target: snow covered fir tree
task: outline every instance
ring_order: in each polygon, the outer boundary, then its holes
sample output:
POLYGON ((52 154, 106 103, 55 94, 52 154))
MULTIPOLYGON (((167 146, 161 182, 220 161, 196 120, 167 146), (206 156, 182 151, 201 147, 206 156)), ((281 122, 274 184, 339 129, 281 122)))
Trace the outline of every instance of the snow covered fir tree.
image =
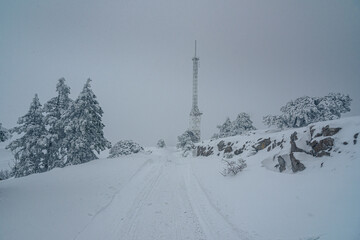
MULTIPOLYGON (((111 147, 111 143, 104 138, 102 118, 103 112, 90 85, 90 79, 88 79, 82 91, 75 102, 69 97, 70 91, 70 87, 65 84, 65 79, 61 77, 58 81, 56 88, 57 96, 52 98, 42 107, 37 94, 35 96, 30 106, 29 112, 18 120, 19 125, 10 131, 17 134, 20 137, 9 144, 6 148, 13 152, 15 160, 15 164, 12 170, 12 174, 16 177, 20 177, 35 173, 45 172, 56 167, 60 167, 87 162, 98 158, 94 152, 99 152, 111 147)), ((5 141, 10 135, 6 129, 2 128, 5 141)))
POLYGON ((13 169, 14 176, 17 177, 25 176, 30 174, 43 172, 48 170, 49 164, 49 158, 47 151, 49 144, 49 137, 48 132, 45 127, 44 118, 42 111, 42 105, 41 105, 37 94, 36 93, 28 112, 24 116, 20 117, 17 123, 20 125, 12 129, 13 132, 23 136, 11 142, 7 147, 9 149, 14 153, 15 160, 15 165, 13 169))
POLYGON ((78 164, 90 161, 98 158, 94 152, 95 151, 99 153, 107 148, 111 148, 111 144, 104 136, 103 130, 104 126, 102 119, 103 112, 97 100, 95 95, 91 89, 91 84, 90 86, 91 79, 88 79, 82 91, 78 97, 65 113, 63 115, 62 120, 65 127, 65 137, 63 141, 63 146, 66 150, 66 154, 65 165, 71 165, 78 164))
POLYGON ((73 102, 69 97, 70 91, 70 87, 65 84, 65 79, 61 77, 58 81, 56 88, 57 96, 52 98, 45 104, 43 109, 45 116, 45 124, 47 125, 49 133, 49 141, 48 154, 51 159, 51 163, 49 169, 56 167, 62 167, 64 164, 64 159, 66 155, 66 150, 64 147, 65 131, 65 127, 63 119, 63 116, 73 102))

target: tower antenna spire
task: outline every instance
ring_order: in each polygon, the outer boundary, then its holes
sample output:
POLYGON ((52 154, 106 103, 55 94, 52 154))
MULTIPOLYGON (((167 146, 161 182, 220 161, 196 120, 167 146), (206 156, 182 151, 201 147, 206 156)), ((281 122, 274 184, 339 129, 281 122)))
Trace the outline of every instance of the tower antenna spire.
POLYGON ((198 75, 199 61, 199 57, 196 56, 197 48, 197 42, 195 39, 195 55, 192 59, 193 63, 193 89, 192 104, 192 108, 190 114, 190 124, 189 128, 196 136, 198 141, 200 140, 201 136, 200 128, 201 118, 202 113, 200 111, 198 107, 198 75))
POLYGON ((197 48, 197 41, 195 39, 195 56, 196 58, 196 54, 197 50, 196 52, 197 48))

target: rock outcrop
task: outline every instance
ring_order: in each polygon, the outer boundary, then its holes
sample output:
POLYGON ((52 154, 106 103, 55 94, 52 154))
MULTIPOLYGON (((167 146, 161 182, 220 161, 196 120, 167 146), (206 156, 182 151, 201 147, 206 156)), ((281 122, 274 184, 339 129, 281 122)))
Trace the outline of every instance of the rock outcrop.
POLYGON ((297 140, 298 140, 297 134, 296 130, 292 135, 291 133, 290 140, 291 147, 290 151, 291 153, 296 152, 306 152, 306 151, 300 148, 298 148, 295 142, 297 140))
POLYGON ((334 139, 330 137, 328 137, 319 141, 315 140, 311 141, 309 145, 312 147, 312 151, 311 152, 313 156, 319 157, 326 156, 330 156, 329 150, 330 151, 334 145, 334 139))
POLYGON ((204 156, 206 157, 211 155, 215 152, 213 152, 213 147, 207 146, 208 147, 202 146, 197 146, 197 156, 204 156))
MULTIPOLYGON (((273 170, 290 172, 291 171, 295 173, 302 171, 306 168, 305 164, 311 166, 311 159, 319 157, 328 156, 335 150, 338 154, 344 143, 348 145, 356 144, 360 134, 358 130, 348 139, 343 139, 343 135, 335 137, 341 131, 342 127, 330 127, 331 123, 325 126, 318 123, 308 127, 300 128, 292 131, 286 130, 279 134, 278 131, 260 132, 258 138, 251 136, 245 136, 211 140, 206 144, 199 144, 196 148, 196 156, 205 156, 216 155, 223 159, 241 158, 249 158, 262 150, 266 149, 268 153, 263 150, 261 154, 264 158, 262 161, 265 167, 273 170), (342 142, 341 146, 334 146, 342 142), (306 154, 311 155, 306 157, 306 154)), ((345 128, 345 125, 339 125, 341 126, 345 128)))
POLYGON ((284 172, 282 171, 286 170, 286 163, 283 157, 282 156, 278 156, 279 170, 280 172, 284 172))
POLYGON ((321 133, 316 134, 315 137, 316 139, 316 137, 325 136, 332 136, 338 133, 341 129, 342 128, 330 128, 329 125, 325 125, 327 126, 323 127, 321 133))
POLYGON ((217 145, 218 149, 218 151, 223 151, 225 149, 226 145, 224 141, 225 140, 221 140, 217 145))
POLYGON ((305 167, 300 161, 295 158, 293 153, 290 153, 290 158, 292 169, 293 172, 295 173, 299 171, 303 171, 305 168, 305 167))
POLYGON ((255 150, 257 152, 264 149, 270 145, 271 143, 271 142, 270 138, 266 138, 268 139, 262 139, 264 140, 259 139, 259 141, 254 145, 253 146, 253 147, 255 150))

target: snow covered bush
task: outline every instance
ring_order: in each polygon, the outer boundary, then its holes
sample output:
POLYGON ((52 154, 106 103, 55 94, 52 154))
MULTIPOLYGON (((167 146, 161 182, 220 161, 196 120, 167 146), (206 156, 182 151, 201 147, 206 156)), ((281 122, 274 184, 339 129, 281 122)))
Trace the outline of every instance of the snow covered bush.
POLYGON ((165 141, 162 139, 160 139, 157 143, 157 147, 160 148, 162 148, 166 147, 165 141))
POLYGON ((28 113, 18 119, 18 124, 20 125, 11 130, 23 136, 11 142, 6 148, 11 150, 14 153, 15 163, 13 170, 15 177, 19 177, 26 176, 30 174, 43 172, 48 170, 49 160, 47 153, 47 149, 49 144, 48 132, 45 127, 44 121, 44 117, 42 113, 42 107, 39 101, 37 94, 35 94, 28 113))
POLYGON ((232 136, 244 134, 242 133, 253 130, 257 130, 256 129, 253 125, 253 123, 250 118, 250 117, 247 113, 241 112, 243 113, 238 114, 237 118, 232 122, 232 136))
POLYGON ((65 137, 63 140, 63 146, 65 149, 66 154, 65 165, 71 165, 78 164, 97 159, 97 157, 93 151, 99 152, 111 147, 111 143, 104 137, 103 129, 105 126, 102 122, 103 111, 98 102, 95 95, 91 89, 90 83, 91 79, 88 79, 82 91, 74 103, 72 103, 62 116, 62 120, 65 127, 65 137))
POLYGON ((286 128, 303 127, 315 122, 339 119, 342 114, 350 111, 350 106, 352 99, 347 95, 342 94, 338 93, 331 93, 323 97, 310 97, 306 96, 298 98, 293 101, 288 102, 287 104, 280 109, 282 113, 281 115, 268 115, 263 118, 264 124, 270 126, 275 126, 279 128, 286 128))
POLYGON ((8 129, 2 127, 2 125, 0 122, 0 142, 3 142, 7 140, 11 137, 11 135, 8 129))
POLYGON ((195 149, 195 143, 199 142, 200 139, 199 138, 196 134, 189 130, 186 130, 182 135, 178 136, 178 139, 177 148, 183 150, 183 155, 184 157, 188 156, 189 152, 194 149, 195 149))
POLYGON ((12 176, 11 171, 7 170, 0 170, 0 181, 3 180, 10 178, 12 176))
POLYGON ((141 146, 137 143, 131 140, 122 140, 113 145, 113 146, 110 150, 109 154, 110 154, 108 158, 113 158, 118 157, 124 155, 128 155, 138 153, 144 150, 142 146, 141 146))
POLYGON ((243 113, 239 113, 237 117, 233 122, 228 117, 226 120, 222 125, 218 125, 217 128, 219 129, 219 133, 214 134, 212 138, 220 138, 238 135, 240 135, 248 131, 252 130, 256 130, 256 128, 254 127, 249 115, 247 113, 241 112, 243 113))
POLYGON ((182 135, 178 136, 178 140, 177 147, 178 148, 185 150, 189 150, 194 148, 194 143, 198 142, 199 140, 198 136, 191 131, 190 130, 186 130, 182 135))
POLYGON ((224 159, 222 160, 225 165, 223 171, 220 173, 224 176, 234 176, 238 174, 240 172, 245 168, 247 167, 245 160, 241 159, 236 160, 238 161, 232 160, 224 159))

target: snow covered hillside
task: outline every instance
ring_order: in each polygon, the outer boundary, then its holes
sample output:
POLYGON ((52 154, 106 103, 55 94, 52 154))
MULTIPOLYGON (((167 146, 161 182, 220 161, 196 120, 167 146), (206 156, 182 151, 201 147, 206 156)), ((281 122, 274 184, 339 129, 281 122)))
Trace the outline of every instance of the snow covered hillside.
POLYGON ((238 239, 291 240, 360 239, 360 150, 360 139, 355 139, 354 135, 360 132, 360 117, 354 117, 314 124, 313 131, 308 127, 282 131, 254 131, 247 135, 206 141, 200 144, 203 148, 199 149, 205 156, 183 158, 181 153, 173 148, 147 148, 145 152, 111 159, 99 159, 81 165, 71 166, 25 177, 0 181, 0 239, 142 239, 187 239, 232 240, 238 239), (222 161, 223 157, 231 159, 244 158, 248 167, 235 176, 224 177, 220 173, 224 165, 222 161), (322 129, 327 125, 331 128, 342 128, 332 136, 333 146, 326 146, 321 158, 306 141, 320 141, 329 137, 322 129), (292 151, 294 156, 305 168, 294 173, 290 155, 292 151), (297 131, 295 146, 305 152, 294 151, 290 138, 297 131), (279 155, 285 160, 285 169, 280 173, 279 155), (222 140, 225 145, 218 150, 218 146, 222 140), (224 153, 227 146, 231 146, 231 151, 224 153), (270 138, 271 144, 267 145, 268 141, 262 141, 270 138), (259 147, 258 143, 266 143, 259 147))

